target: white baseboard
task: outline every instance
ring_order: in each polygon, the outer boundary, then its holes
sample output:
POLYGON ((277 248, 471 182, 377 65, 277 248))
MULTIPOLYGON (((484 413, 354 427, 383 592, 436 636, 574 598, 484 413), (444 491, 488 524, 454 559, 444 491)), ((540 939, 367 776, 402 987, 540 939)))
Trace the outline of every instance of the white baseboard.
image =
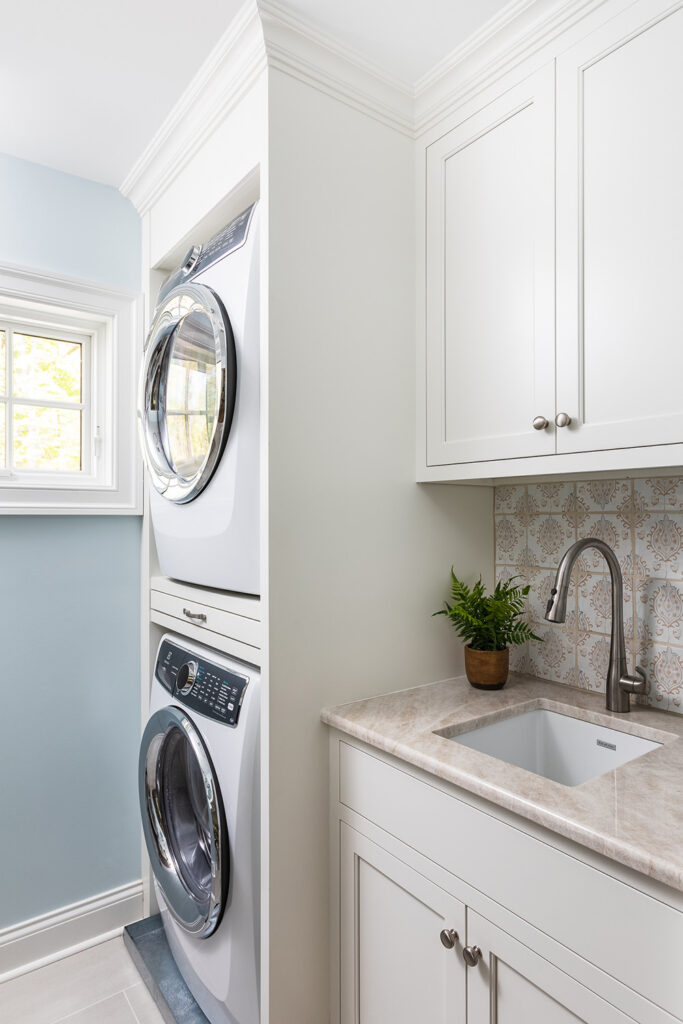
POLYGON ((0 983, 120 934, 125 925, 143 917, 143 882, 137 881, 10 927, 0 931, 0 983))

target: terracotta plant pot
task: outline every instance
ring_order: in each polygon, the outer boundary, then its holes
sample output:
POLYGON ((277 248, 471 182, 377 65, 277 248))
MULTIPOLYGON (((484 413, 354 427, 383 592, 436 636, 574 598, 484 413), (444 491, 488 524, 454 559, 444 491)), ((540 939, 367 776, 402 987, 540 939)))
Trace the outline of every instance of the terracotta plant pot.
POLYGON ((465 668, 467 679, 473 687, 484 690, 498 690, 503 688, 508 678, 509 666, 509 647, 499 651, 489 651, 475 650, 468 644, 465 648, 465 668))

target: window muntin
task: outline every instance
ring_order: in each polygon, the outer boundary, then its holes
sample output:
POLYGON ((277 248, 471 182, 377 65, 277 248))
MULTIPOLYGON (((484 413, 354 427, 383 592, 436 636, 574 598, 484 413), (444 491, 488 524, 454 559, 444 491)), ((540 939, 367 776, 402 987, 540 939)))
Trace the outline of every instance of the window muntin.
POLYGON ((7 322, 0 325, 0 468, 15 477, 36 474, 76 478, 91 472, 95 455, 90 428, 92 409, 90 376, 92 335, 28 322, 7 322))

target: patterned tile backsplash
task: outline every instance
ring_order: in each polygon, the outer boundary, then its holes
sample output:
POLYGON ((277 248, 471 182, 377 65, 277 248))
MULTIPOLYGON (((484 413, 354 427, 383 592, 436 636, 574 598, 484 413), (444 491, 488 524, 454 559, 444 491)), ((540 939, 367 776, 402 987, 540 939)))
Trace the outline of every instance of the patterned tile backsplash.
POLYGON ((544 638, 511 651, 511 668, 582 688, 604 691, 610 645, 611 585, 606 563, 599 553, 588 550, 577 562, 572 576, 566 624, 553 626, 542 618, 558 564, 567 547, 576 540, 594 535, 614 548, 623 572, 625 597, 624 614, 630 673, 638 663, 647 671, 651 687, 649 704, 683 714, 683 476, 640 479, 596 479, 571 482, 502 486, 495 487, 495 549, 496 579, 519 575, 531 585, 527 616, 536 634, 544 638))

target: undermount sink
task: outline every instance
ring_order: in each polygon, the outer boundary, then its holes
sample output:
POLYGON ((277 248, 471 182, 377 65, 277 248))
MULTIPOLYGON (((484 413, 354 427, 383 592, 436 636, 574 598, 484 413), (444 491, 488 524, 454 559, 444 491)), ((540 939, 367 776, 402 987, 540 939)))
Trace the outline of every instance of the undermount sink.
POLYGON ((535 709, 488 724, 483 724, 466 732, 446 737, 452 741, 567 786, 577 786, 610 771, 662 746, 661 743, 545 709, 535 709))

